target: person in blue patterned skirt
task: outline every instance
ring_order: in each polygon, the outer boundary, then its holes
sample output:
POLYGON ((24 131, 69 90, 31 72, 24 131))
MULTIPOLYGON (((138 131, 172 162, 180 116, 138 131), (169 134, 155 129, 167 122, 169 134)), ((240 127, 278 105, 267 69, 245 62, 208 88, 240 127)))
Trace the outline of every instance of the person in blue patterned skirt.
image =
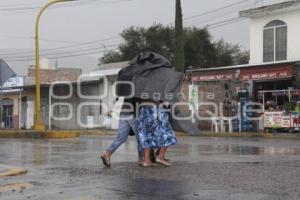
POLYGON ((140 105, 139 109, 138 128, 138 137, 141 145, 144 150, 144 158, 143 167, 150 167, 155 166, 151 161, 150 157, 150 153, 151 149, 159 149, 159 154, 155 162, 166 166, 172 165, 165 159, 165 155, 169 146, 176 144, 177 140, 173 130, 172 130, 169 119, 169 114, 167 106, 162 106, 163 104, 158 105, 157 103, 151 103, 153 104, 140 105))

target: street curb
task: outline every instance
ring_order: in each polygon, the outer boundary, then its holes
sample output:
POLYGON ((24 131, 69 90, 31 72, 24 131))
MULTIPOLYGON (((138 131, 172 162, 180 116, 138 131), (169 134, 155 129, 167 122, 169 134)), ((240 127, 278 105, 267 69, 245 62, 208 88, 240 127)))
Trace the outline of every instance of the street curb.
POLYGON ((117 130, 108 130, 102 129, 104 130, 81 130, 80 132, 80 136, 113 136, 117 135, 117 130))
MULTIPOLYGON (((109 130, 98 130, 96 131, 81 131, 80 135, 83 136, 116 136, 117 134, 117 130, 113 131, 109 130)), ((189 135, 183 132, 175 132, 176 136, 180 136, 179 137, 183 136, 187 136, 189 135)))
POLYGON ((57 138, 55 139, 64 138, 75 138, 80 137, 80 133, 77 131, 50 131, 46 133, 46 138, 51 139, 49 138, 54 138, 52 139, 57 138))
POLYGON ((23 168, 19 167, 9 166, 0 164, 0 167, 5 169, 8 171, 2 172, 0 173, 0 177, 12 176, 16 176, 21 175, 27 173, 27 170, 23 168))
POLYGON ((77 131, 50 131, 42 132, 31 130, 30 131, 24 130, 3 130, 5 131, 0 131, 0 138, 27 138, 44 139, 48 139, 71 138, 76 138, 80 136, 80 133, 77 131))
MULTIPOLYGON (((269 133, 252 133, 248 132, 238 133, 235 132, 231 133, 226 132, 222 133, 206 132, 201 132, 197 135, 191 135, 184 132, 175 132, 176 136, 179 137, 214 137, 243 138, 256 138, 283 139, 300 139, 300 137, 294 136, 290 136, 286 135, 282 136, 278 135, 273 135, 269 133)), ((106 130, 89 130, 85 131, 81 131, 80 134, 82 136, 115 136, 117 135, 116 131, 106 130)))
POLYGON ((201 136, 210 137, 246 137, 250 138, 248 137, 257 138, 273 138, 273 135, 268 133, 251 133, 245 132, 241 133, 231 132, 233 133, 224 132, 220 133, 208 132, 204 132, 206 133, 202 133, 201 136))
MULTIPOLYGON (((117 130, 109 130, 101 129, 99 130, 81 130, 75 131, 77 130, 63 131, 54 131, 42 132, 22 130, 23 131, 15 130, 8 130, 0 131, 0 138, 25 138, 48 139, 54 139, 73 138, 77 138, 81 136, 117 136, 117 130)), ((209 132, 201 132, 197 135, 190 135, 184 132, 175 132, 177 137, 184 137, 188 136, 197 137, 217 137, 250 138, 259 138, 282 139, 300 139, 300 134, 299 136, 295 135, 275 135, 268 133, 252 133, 246 132, 240 133, 234 132, 230 133, 226 132, 219 133, 209 132)))
POLYGON ((234 132, 230 133, 226 132, 221 133, 207 132, 202 132, 198 135, 190 135, 183 133, 179 134, 184 136, 199 137, 219 137, 238 138, 255 138, 274 139, 296 139, 296 140, 300 139, 300 136, 294 135, 276 135, 268 133, 256 133, 246 132, 240 133, 234 132))

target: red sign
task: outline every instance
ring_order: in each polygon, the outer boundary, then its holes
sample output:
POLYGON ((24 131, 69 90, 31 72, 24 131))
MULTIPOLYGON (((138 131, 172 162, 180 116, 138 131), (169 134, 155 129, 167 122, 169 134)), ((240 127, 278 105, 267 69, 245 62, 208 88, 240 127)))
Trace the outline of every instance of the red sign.
POLYGON ((286 66, 276 66, 264 67, 266 66, 257 67, 249 69, 250 68, 245 69, 241 69, 240 76, 240 80, 260 80, 271 79, 286 78, 293 77, 293 67, 288 65, 286 66))
POLYGON ((294 71, 294 69, 292 65, 273 65, 271 66, 250 66, 246 68, 234 69, 224 69, 208 71, 195 72, 192 77, 192 80, 196 82, 199 81, 209 81, 228 80, 232 80, 236 78, 238 78, 242 81, 247 80, 268 80, 293 77, 294 71))
POLYGON ((230 70, 229 72, 228 70, 226 71, 209 72, 203 72, 200 74, 199 75, 195 74, 192 78, 193 81, 208 81, 225 80, 230 80, 234 78, 234 71, 230 70))

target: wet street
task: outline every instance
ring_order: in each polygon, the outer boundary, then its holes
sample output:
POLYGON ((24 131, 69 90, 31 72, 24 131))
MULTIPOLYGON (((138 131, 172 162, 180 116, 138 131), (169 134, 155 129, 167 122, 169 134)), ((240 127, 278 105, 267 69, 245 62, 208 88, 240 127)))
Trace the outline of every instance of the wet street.
MULTIPOLYGON (((192 200, 196 199, 203 200, 296 200, 300 200, 300 140, 228 138, 180 137, 178 144, 169 150, 168 156, 172 161, 173 167, 159 167, 144 169, 137 165, 136 141, 132 138, 116 152, 112 159, 113 169, 104 169, 99 158, 100 154, 112 141, 113 137, 94 137, 90 136, 77 139, 51 140, 7 139, 0 139, 0 164, 22 167, 28 170, 27 174, 10 177, 0 177, 0 200, 75 200, 118 199, 183 199, 192 200), (22 183, 29 187, 13 188, 14 184, 22 183), (2 189, 9 184, 12 189, 2 189)), ((6 170, 0 167, 0 172, 6 170)))

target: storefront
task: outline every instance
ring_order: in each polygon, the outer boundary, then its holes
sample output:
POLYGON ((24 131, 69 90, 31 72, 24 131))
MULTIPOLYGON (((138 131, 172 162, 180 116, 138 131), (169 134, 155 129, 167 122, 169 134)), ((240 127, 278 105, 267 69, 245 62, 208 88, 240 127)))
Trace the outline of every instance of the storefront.
POLYGON ((210 100, 201 98, 199 98, 199 101, 210 101, 217 104, 221 103, 224 104, 229 102, 229 106, 223 106, 223 109, 227 108, 231 112, 226 112, 226 110, 222 110, 223 113, 229 113, 229 117, 234 115, 238 109, 236 105, 241 105, 247 102, 254 102, 261 105, 263 118, 254 122, 245 122, 245 127, 254 127, 252 128, 243 128, 243 119, 240 119, 239 131, 261 131, 272 128, 276 129, 281 128, 289 130, 299 126, 298 119, 299 113, 296 112, 297 102, 299 103, 299 112, 300 110, 300 91, 299 76, 299 65, 295 62, 291 62, 287 63, 283 63, 259 65, 255 66, 246 65, 207 69, 189 71, 191 76, 191 82, 195 85, 199 85, 199 94, 203 94, 203 92, 215 93, 215 98, 210 100), (269 124, 271 120, 273 124, 269 124))

